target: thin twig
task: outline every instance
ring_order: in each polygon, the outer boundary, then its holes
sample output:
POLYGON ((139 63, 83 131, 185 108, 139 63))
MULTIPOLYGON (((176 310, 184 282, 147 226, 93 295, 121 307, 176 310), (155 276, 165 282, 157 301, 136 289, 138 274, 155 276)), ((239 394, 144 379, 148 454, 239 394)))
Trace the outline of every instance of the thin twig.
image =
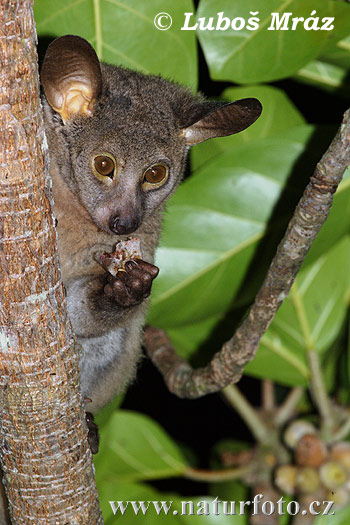
POLYGON ((328 216, 332 203, 334 194, 350 161, 350 110, 344 114, 343 122, 327 151, 319 162, 287 228, 286 234, 279 245, 264 282, 247 316, 231 339, 224 343, 220 351, 216 353, 209 364, 205 368, 194 369, 184 360, 177 355, 164 331, 149 326, 145 333, 145 345, 149 356, 163 375, 170 391, 181 397, 194 398, 222 389, 230 384, 238 382, 247 363, 253 359, 258 348, 260 340, 273 319, 278 309, 288 294, 301 265, 307 254, 312 243, 328 216))
POLYGON ((339 429, 330 437, 329 442, 337 442, 341 441, 346 438, 347 438, 350 433, 350 417, 347 418, 347 419, 339 429))
POLYGON ((238 388, 234 385, 230 385, 223 389, 222 393, 243 419, 258 442, 263 443, 270 441, 271 433, 265 425, 257 412, 247 400, 245 396, 243 396, 238 388))
POLYGON ((279 427, 283 425, 291 418, 296 407, 301 398, 304 393, 304 388, 300 387, 294 387, 289 393, 283 403, 279 407, 276 414, 274 421, 276 426, 279 427))
POLYGON ((207 482, 219 482, 223 481, 241 479, 251 471, 254 467, 253 463, 238 467, 219 470, 214 470, 198 469, 189 467, 181 474, 186 478, 198 481, 207 482))
POLYGON ((267 412, 273 412, 275 409, 275 389, 274 382, 270 380, 266 379, 261 382, 262 396, 262 408, 267 412))
POLYGON ((328 437, 336 425, 336 420, 334 416, 335 412, 330 399, 328 396, 326 389, 317 351, 312 349, 308 349, 307 354, 310 368, 311 394, 315 404, 321 417, 321 427, 328 437))

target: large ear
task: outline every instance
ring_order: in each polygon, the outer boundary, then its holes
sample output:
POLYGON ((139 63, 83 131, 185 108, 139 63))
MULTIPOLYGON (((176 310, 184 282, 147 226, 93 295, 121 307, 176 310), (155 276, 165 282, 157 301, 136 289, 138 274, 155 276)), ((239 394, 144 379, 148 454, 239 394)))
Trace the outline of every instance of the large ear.
POLYGON ((101 89, 102 80, 99 60, 93 48, 85 39, 72 35, 68 35, 55 39, 48 47, 41 70, 41 80, 47 100, 52 108, 60 114, 65 123, 74 115, 84 115, 91 116, 95 104, 101 89))
POLYGON ((197 144, 211 138, 225 136, 237 133, 245 129, 255 122, 260 115, 262 110, 262 105, 256 98, 246 98, 230 103, 224 104, 218 107, 217 102, 215 107, 208 108, 208 104, 203 104, 203 108, 202 115, 198 116, 197 112, 196 117, 194 122, 182 129, 187 144, 192 145, 197 144))

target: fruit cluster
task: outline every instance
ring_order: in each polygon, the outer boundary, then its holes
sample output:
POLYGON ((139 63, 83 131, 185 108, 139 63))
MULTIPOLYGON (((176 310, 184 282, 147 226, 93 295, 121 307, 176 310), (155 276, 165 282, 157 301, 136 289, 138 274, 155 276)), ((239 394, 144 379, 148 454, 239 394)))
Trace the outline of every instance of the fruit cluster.
POLYGON ((274 482, 281 492, 287 494, 311 495, 316 494, 334 502, 337 507, 342 507, 350 502, 350 442, 341 442, 328 446, 322 441, 315 427, 310 422, 303 420, 294 420, 287 428, 284 434, 284 440, 287 446, 294 451, 294 464, 284 464, 277 467, 275 471, 274 482))

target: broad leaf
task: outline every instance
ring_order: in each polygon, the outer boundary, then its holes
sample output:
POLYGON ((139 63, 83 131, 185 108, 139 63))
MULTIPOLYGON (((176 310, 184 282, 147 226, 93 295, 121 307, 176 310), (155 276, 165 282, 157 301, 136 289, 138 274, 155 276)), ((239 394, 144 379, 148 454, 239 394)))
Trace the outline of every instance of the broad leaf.
POLYGON ((348 79, 348 70, 335 64, 331 64, 322 59, 312 61, 298 71, 294 77, 296 80, 315 86, 319 87, 331 92, 337 92, 335 93, 349 96, 350 90, 350 83, 348 79))
MULTIPOLYGON (((201 353, 201 364, 205 364, 212 356, 215 351, 219 350, 220 346, 218 346, 217 337, 215 346, 211 346, 204 354, 202 349, 206 349, 208 340, 211 333, 220 330, 220 323, 223 317, 224 316, 216 316, 200 322, 179 327, 171 328, 167 329, 167 333, 176 349, 177 353, 186 358, 192 357, 195 353, 201 353)), ((232 326, 229 322, 230 327, 227 333, 228 339, 232 334, 232 326)), ((227 325, 225 322, 225 327, 227 330, 227 325)))
MULTIPOLYGON (((172 525, 241 525, 247 522, 247 516, 239 516, 239 503, 233 510, 237 515, 225 515, 221 503, 218 507, 219 514, 215 515, 215 497, 207 496, 187 496, 180 499, 177 494, 161 493, 151 487, 142 484, 98 482, 98 486, 105 525, 112 525, 119 523, 126 525, 132 525, 136 523, 142 525, 153 525, 159 523, 166 523, 172 525), (121 514, 119 501, 124 505, 125 511, 121 514), (114 515, 110 502, 114 502, 114 509, 119 508, 114 515)), ((244 494, 241 490, 239 494, 231 493, 228 501, 234 500, 244 494)), ((227 510, 230 512, 230 504, 227 510)))
POLYGON ((223 482, 217 482, 209 484, 209 494, 211 494, 213 498, 218 497, 220 501, 229 501, 228 508, 230 511, 230 502, 233 502, 231 507, 236 513, 234 525, 244 525, 248 523, 249 510, 245 513, 241 513, 240 503, 249 500, 249 493, 247 487, 242 482, 234 480, 230 480, 223 482))
POLYGON ((157 30, 153 20, 158 13, 165 11, 164 0, 149 0, 145 2, 141 0, 60 0, 35 0, 35 17, 39 37, 56 37, 65 34, 76 34, 85 38, 94 46, 100 59, 110 63, 120 65, 146 73, 159 74, 165 77, 196 88, 197 82, 197 58, 195 33, 180 30, 184 12, 193 10, 192 0, 177 0, 176 4, 171 4, 172 27, 166 31, 157 30))
MULTIPOLYGON (((311 128, 298 128, 293 140, 274 138, 259 140, 224 153, 212 163, 202 168, 182 185, 167 208, 161 245, 156 254, 156 263, 161 269, 160 275, 155 282, 149 322, 166 329, 177 326, 198 323, 208 318, 221 316, 230 307, 252 299, 251 294, 256 291, 256 283, 267 269, 262 264, 260 256, 256 259, 256 250, 265 233, 268 221, 270 231, 283 227, 283 220, 293 209, 314 167, 314 154, 310 159, 310 151, 303 151, 311 133, 311 128), (278 201, 278 209, 270 217, 278 201), (303 153, 302 162, 297 161, 303 153)), ((349 219, 342 216, 334 226, 338 237, 348 230, 349 219)), ((273 252, 263 259, 266 266, 273 252)), ((344 201, 345 211, 349 213, 348 201, 344 201)), ((329 239, 331 246, 336 241, 329 239)))
POLYGON ((303 266, 313 263, 316 259, 324 254, 336 243, 343 238, 346 234, 350 233, 350 169, 348 168, 344 175, 343 180, 338 188, 334 198, 332 207, 329 215, 326 221, 314 242, 312 245, 303 266))
MULTIPOLYGON (((219 350, 221 344, 231 336, 234 328, 241 316, 243 312, 238 312, 235 317, 234 313, 229 315, 231 321, 224 320, 222 315, 214 316, 198 323, 189 324, 176 328, 167 327, 167 332, 171 339, 175 347, 180 354, 187 358, 199 353, 200 355, 200 364, 205 364, 212 356, 215 351, 219 350)), ((340 186, 335 196, 333 206, 326 222, 318 236, 314 242, 310 251, 303 265, 304 270, 310 266, 314 265, 320 257, 323 258, 335 243, 339 242, 350 230, 349 226, 350 220, 350 176, 349 169, 345 176, 345 180, 340 186)), ((302 376, 306 376, 306 370, 303 365, 305 360, 297 362, 294 368, 299 369, 302 376)), ((266 357, 266 363, 270 363, 272 353, 270 352, 270 358, 266 357)), ((299 372, 295 377, 300 378, 299 372)))
POLYGON ((350 34, 343 39, 336 42, 332 41, 327 47, 324 54, 322 55, 322 59, 324 59, 328 62, 339 66, 348 69, 350 64, 350 34))
POLYGON ((96 475, 98 479, 105 478, 128 482, 143 479, 154 479, 174 476, 182 473, 186 466, 180 450, 162 428, 148 417, 143 415, 122 410, 115 413, 106 425, 99 455, 95 457, 96 475))
POLYGON ((294 385, 299 384, 307 385, 310 373, 307 358, 307 350, 314 350, 321 354, 328 349, 338 334, 346 315, 350 282, 349 273, 350 249, 350 241, 348 236, 313 264, 300 271, 288 297, 283 304, 262 340, 256 358, 244 369, 248 373, 261 377, 273 379, 281 383, 294 385))
POLYGON ((191 166, 193 171, 224 151, 229 150, 257 138, 262 138, 272 136, 279 136, 286 131, 297 126, 304 124, 305 120, 283 91, 274 87, 257 85, 255 86, 228 88, 222 94, 222 100, 232 101, 243 98, 255 97, 261 101, 263 108, 262 113, 258 120, 251 126, 243 132, 231 136, 215 139, 201 143, 191 149, 191 166))
MULTIPOLYGON (((147 524, 151 525, 157 515, 156 514, 152 501, 164 502, 172 509, 172 502, 174 495, 160 493, 155 489, 145 484, 138 483, 122 482, 118 479, 104 478, 100 477, 96 479, 100 502, 105 525, 115 525, 115 523, 121 523, 124 525, 133 525, 137 522, 143 525, 147 524), (139 502, 143 502, 146 508, 148 507, 146 515, 143 515, 142 507, 139 502), (140 508, 138 514, 136 514, 136 508, 140 508), (123 514, 122 507, 123 504, 125 509, 123 514), (118 507, 119 502, 122 504, 118 507), (130 502, 135 502, 134 505, 130 502)), ((172 525, 179 525, 171 510, 166 519, 172 525)), ((164 519, 163 512, 158 519, 164 519)))
MULTIPOLYGON (((317 516, 314 522, 314 525, 348 525, 350 521, 350 508, 347 504, 346 507, 341 509, 333 506, 330 510, 330 514, 323 516, 324 515, 317 516)), ((331 496, 329 499, 332 500, 331 496)))
POLYGON ((330 0, 287 0, 283 3, 279 0, 270 0, 263 2, 256 0, 248 2, 244 0, 221 0, 219 7, 217 0, 201 0, 198 8, 197 19, 201 17, 214 17, 214 27, 216 22, 218 12, 223 11, 225 16, 232 20, 238 16, 246 20, 246 26, 242 29, 237 31, 230 28, 223 30, 202 31, 198 28, 197 32, 213 79, 232 81, 239 83, 249 83, 264 82, 284 78, 296 73, 299 69, 318 56, 329 46, 347 35, 349 31, 350 21, 350 7, 344 2, 337 2, 330 0), (295 17, 309 18, 313 11, 320 20, 324 17, 335 17, 334 27, 333 31, 319 30, 306 30, 301 23, 293 31, 291 19, 295 17), (287 30, 270 30, 272 19, 271 13, 277 13, 280 18, 287 13, 291 13, 290 20, 287 30), (259 26, 257 30, 248 30, 248 20, 252 14, 258 12, 259 26))
POLYGON ((106 425, 107 425, 109 420, 114 413, 119 407, 123 401, 125 393, 123 392, 115 397, 112 401, 105 406, 96 414, 95 418, 95 422, 100 430, 106 425))
MULTIPOLYGON (((350 322, 348 322, 348 330, 347 349, 347 359, 346 363, 347 365, 346 369, 347 373, 347 377, 346 378, 347 386, 350 384, 350 322)), ((347 398, 346 400, 348 403, 349 399, 348 396, 349 390, 347 387, 347 398)))
MULTIPOLYGON (((339 353, 333 343, 342 329, 350 294, 350 238, 346 238, 312 263, 303 265, 290 294, 281 307, 267 332, 263 337, 255 358, 245 369, 245 373, 289 385, 306 385, 310 374, 306 354, 307 348, 314 347, 322 356, 327 352, 324 370, 328 386, 331 387, 334 376, 334 364, 339 353)), ((214 353, 219 350, 224 341, 230 338, 234 330, 234 312, 225 319, 212 318, 200 323, 166 331, 178 352, 189 359, 200 347, 201 365, 209 361, 214 353)))

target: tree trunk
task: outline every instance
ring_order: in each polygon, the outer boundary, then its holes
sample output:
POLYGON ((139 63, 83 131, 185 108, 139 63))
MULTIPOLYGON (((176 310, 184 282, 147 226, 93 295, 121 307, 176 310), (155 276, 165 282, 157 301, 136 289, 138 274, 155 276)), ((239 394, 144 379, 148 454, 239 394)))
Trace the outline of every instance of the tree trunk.
POLYGON ((0 4, 0 58, 1 62, 0 119, 0 254, 1 277, 0 298, 0 456, 12 522, 17 524, 98 524, 102 522, 93 475, 92 458, 88 445, 83 404, 79 390, 78 353, 71 328, 66 315, 64 291, 60 276, 56 245, 56 236, 51 209, 51 196, 47 149, 40 106, 36 48, 36 37, 31 0, 3 0, 0 4))

